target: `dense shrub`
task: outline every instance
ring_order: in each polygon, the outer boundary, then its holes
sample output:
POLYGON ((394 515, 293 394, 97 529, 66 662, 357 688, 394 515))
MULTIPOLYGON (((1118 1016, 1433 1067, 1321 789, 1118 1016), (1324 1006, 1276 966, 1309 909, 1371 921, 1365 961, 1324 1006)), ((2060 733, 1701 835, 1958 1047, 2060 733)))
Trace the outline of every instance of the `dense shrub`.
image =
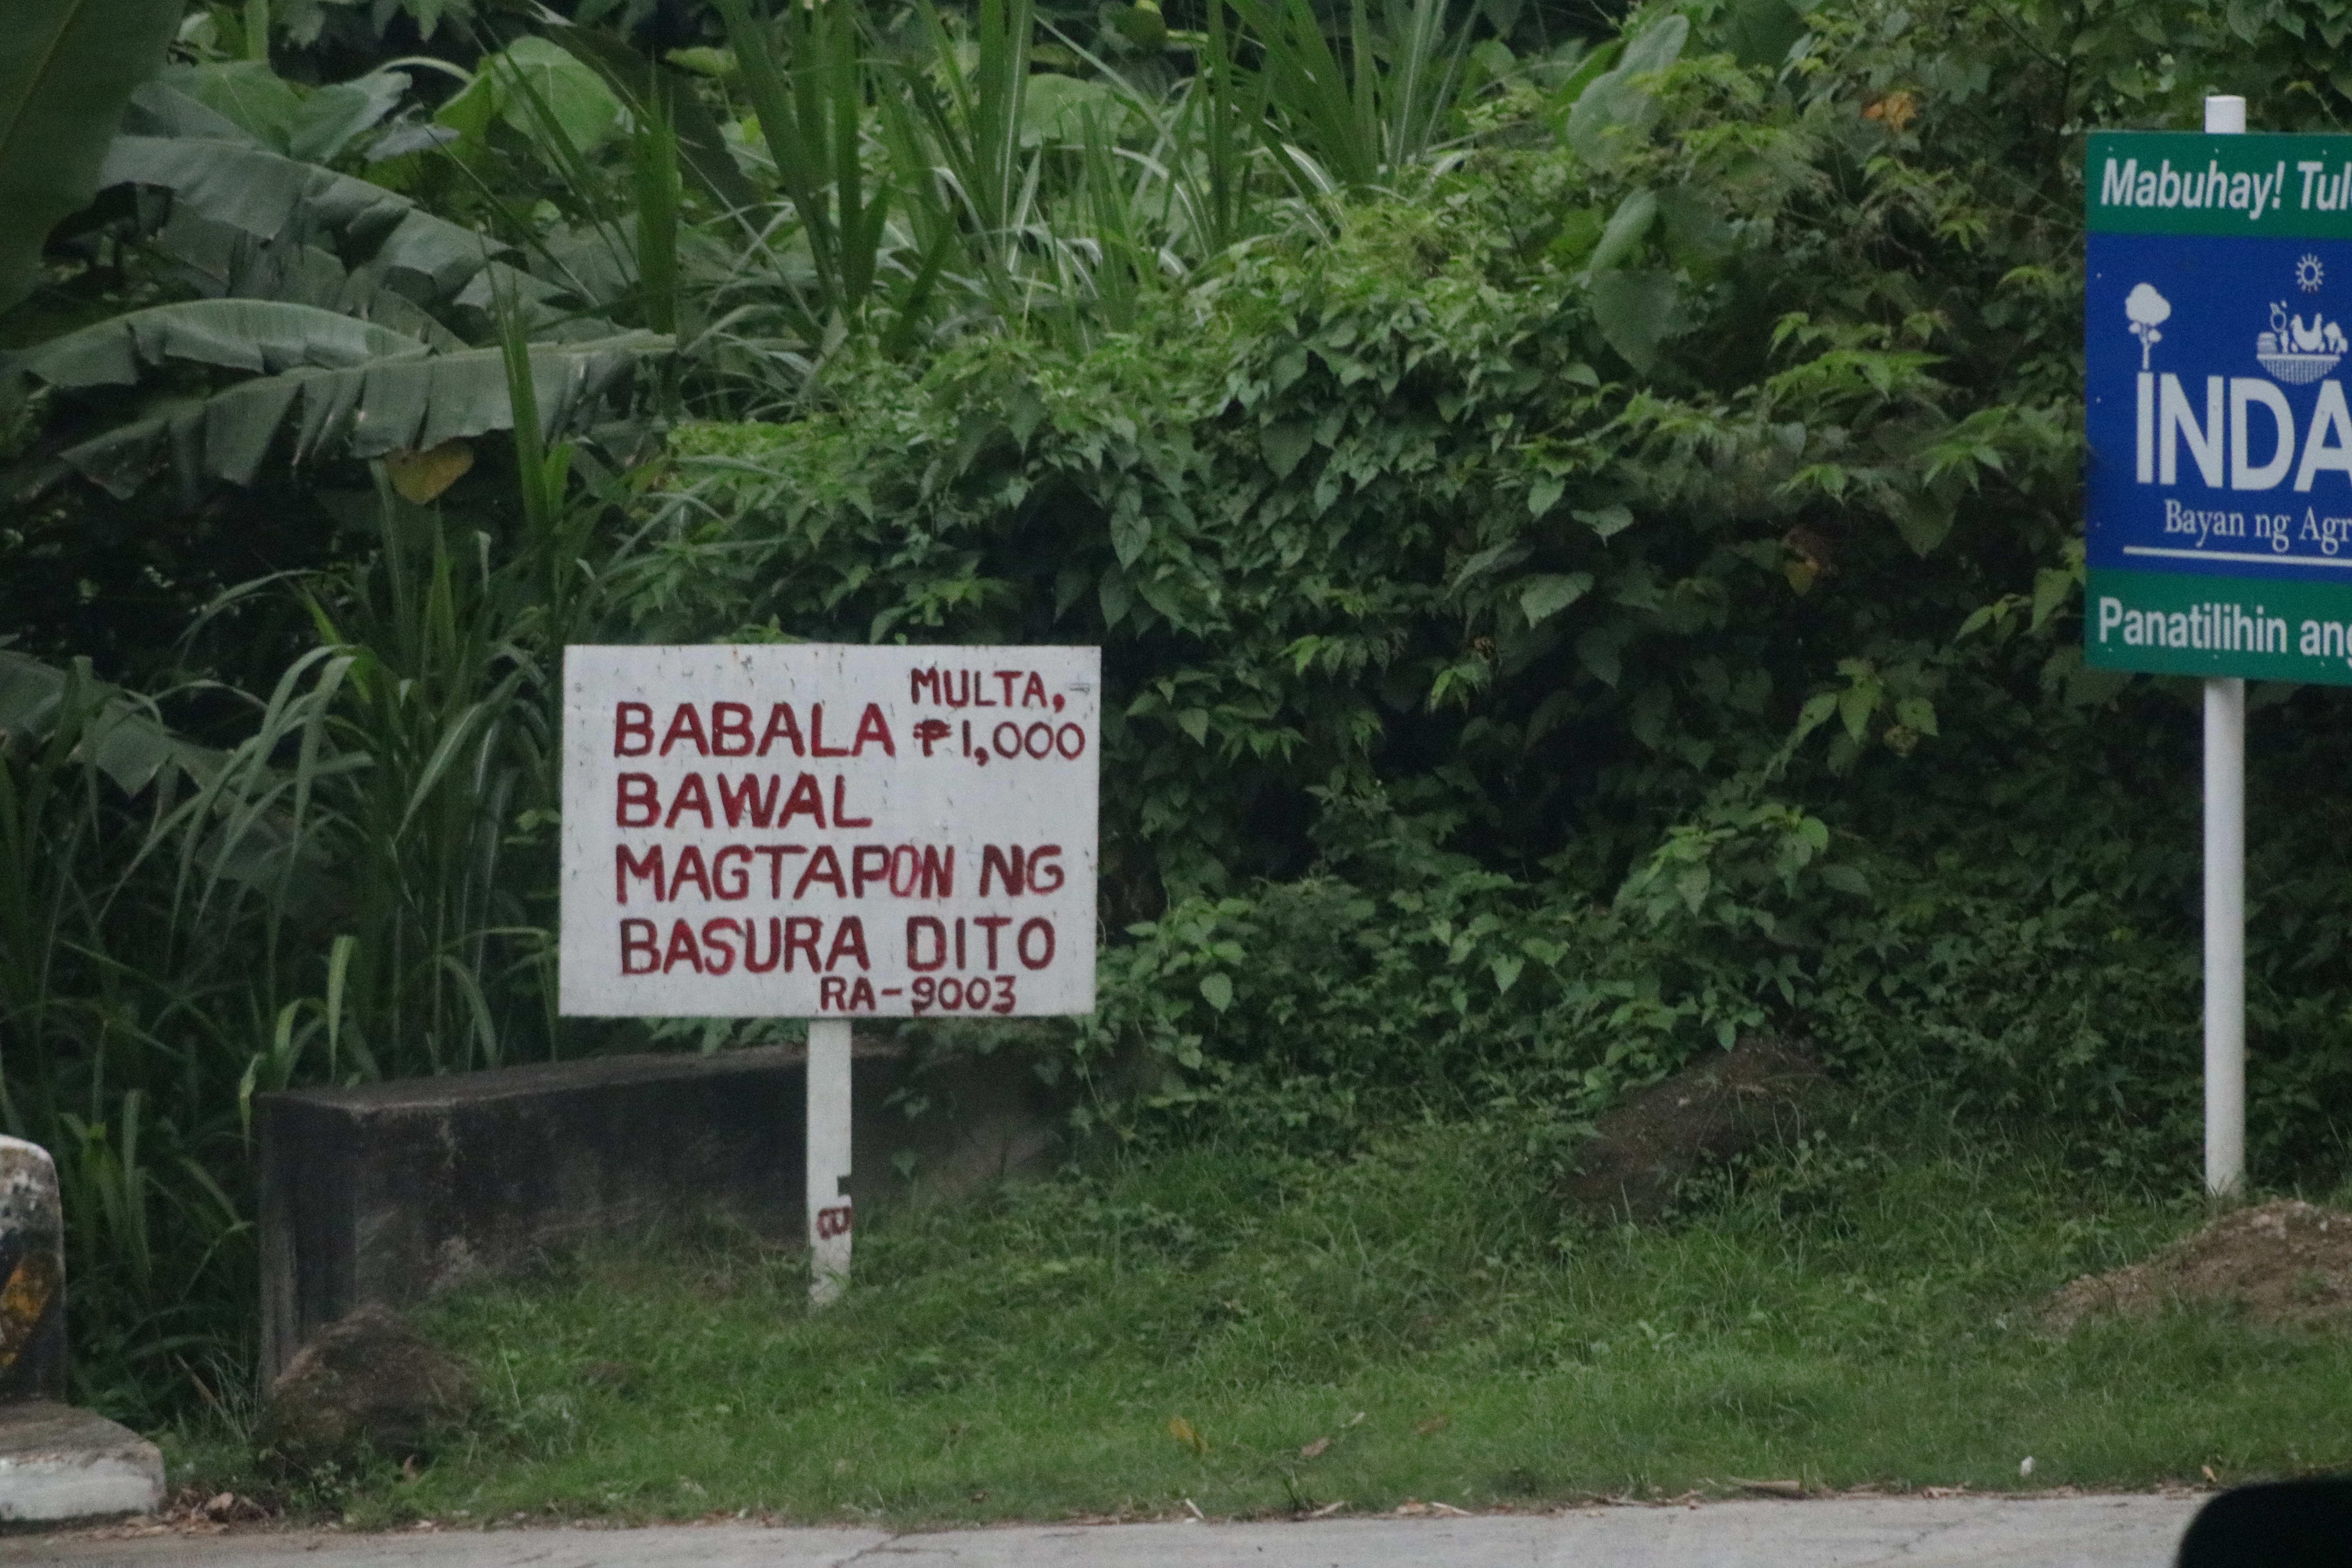
MULTIPOLYGON (((1349 205, 1336 237, 1254 247, 1209 285, 1154 299, 1129 331, 1079 342, 977 335, 925 362, 835 367, 800 418, 678 432, 659 573, 633 606, 646 636, 1100 641, 1112 689, 1105 854, 1111 984, 1085 1049, 1150 1041, 1192 1074, 1163 1105, 1254 1117, 1269 1103, 1326 1137, 1376 1101, 1566 1104, 1746 1028, 1805 1032, 1883 1092, 1939 1099, 1956 1112, 2061 1118, 2091 1152, 2151 1174, 2179 1166, 2196 1129, 2193 731, 2178 689, 2082 669, 2078 637, 2079 127, 2179 121, 2208 87, 2243 87, 2273 116, 2331 114, 2336 90, 2270 47, 2282 28, 2330 37, 2333 16, 2276 7, 2257 24, 2190 6, 2108 14, 2000 6, 1842 8, 1774 69, 1710 51, 1732 14, 1644 12, 1629 49, 1670 65, 1556 98, 1531 85, 1488 101, 1459 161, 1400 194, 1349 205)), ((2257 932, 2257 1100, 2273 1175, 2331 1149, 2347 1061, 2336 958, 2277 938, 2257 932)), ((2288 809, 2259 816, 2259 862, 2294 875, 2293 920, 2316 931, 2343 905, 2326 850, 2288 809)), ((2332 695, 2309 693, 2257 721, 2310 757, 2335 754, 2332 695)))
MULTIPOLYGON (((268 419, 217 445, 154 386, 50 384, 0 431, 50 487, 0 535, 0 602, 53 678, 87 637, 114 679, 184 684, 160 710, 86 680, 47 706, 0 684, 0 1046, 7 1122, 56 1146, 78 1191, 77 1320, 89 1386, 123 1410, 179 1408, 237 1376, 249 1244, 245 1110, 258 1089, 690 1038, 719 1044, 728 1030, 589 1026, 551 1017, 554 661, 566 640, 750 638, 1100 643, 1107 670, 1102 1013, 1086 1025, 1022 1032, 1053 1064, 1164 1063, 1097 1116, 1125 1136, 1182 1137, 1203 1126, 1328 1151, 1401 1114, 1507 1118, 1552 1153, 1612 1090, 1750 1031, 1811 1036, 1870 1102, 2036 1122, 2144 1179, 2181 1176, 2197 1124, 2194 714, 2184 686, 2090 673, 2079 659, 2080 134, 2092 126, 2189 125, 2206 89, 2243 91, 2268 127, 2334 126, 2349 100, 2327 66, 2352 17, 2337 2, 1815 6, 1729 0, 1640 6, 1605 47, 1445 19, 1435 1, 1388 8, 1375 62, 1338 96, 1310 5, 1169 12, 1181 39, 1034 43, 1027 7, 988 0, 967 16, 795 6, 772 28, 731 1, 690 21, 676 71, 511 17, 451 46, 491 88, 372 87, 390 154, 350 142, 335 178, 384 180, 369 211, 446 210, 435 244, 505 256, 488 307, 455 270, 404 306, 383 294, 363 239, 295 204, 285 235, 226 237, 239 267, 197 283, 151 213, 100 212, 63 241, 85 258, 35 310, 47 323, 313 275, 462 363, 483 431, 520 426, 512 463, 491 444, 294 467, 268 419), (544 446, 499 390, 526 351, 605 333, 650 356, 640 325, 680 345, 574 447, 544 446), (170 548, 98 552, 93 530, 157 530, 166 509, 74 491, 72 446, 156 407, 204 531, 170 548), (239 494, 270 509, 266 564, 302 577, 219 593, 239 494), (586 142, 494 74, 495 45, 592 110, 586 142), (793 66, 803 145, 754 67, 771 47, 793 66), (155 766, 91 770, 122 712, 155 766), (67 609, 68 590, 99 600, 147 582, 153 615, 67 609), (216 486, 245 458, 266 490, 216 486)), ((2335 792, 2347 757, 2332 692, 2259 694, 2252 800, 2257 1171, 2284 1180, 2334 1155, 2352 1066, 2335 792)), ((176 79, 246 113, 268 62, 206 58, 176 79)), ((169 370, 172 395, 219 395, 251 367, 214 348, 169 370)))

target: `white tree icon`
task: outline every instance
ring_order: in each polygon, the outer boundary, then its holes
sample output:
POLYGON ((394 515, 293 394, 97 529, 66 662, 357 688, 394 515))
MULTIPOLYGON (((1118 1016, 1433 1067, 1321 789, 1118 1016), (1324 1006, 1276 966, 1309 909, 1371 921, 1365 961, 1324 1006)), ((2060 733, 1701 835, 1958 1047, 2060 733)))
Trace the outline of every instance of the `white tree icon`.
POLYGON ((2126 313, 2132 323, 2129 331, 2141 340, 2143 347, 2143 373, 2149 368, 2149 351, 2163 337, 2158 327, 2169 319, 2172 310, 2168 301, 2151 285, 2143 282, 2135 286, 2125 301, 2126 313))

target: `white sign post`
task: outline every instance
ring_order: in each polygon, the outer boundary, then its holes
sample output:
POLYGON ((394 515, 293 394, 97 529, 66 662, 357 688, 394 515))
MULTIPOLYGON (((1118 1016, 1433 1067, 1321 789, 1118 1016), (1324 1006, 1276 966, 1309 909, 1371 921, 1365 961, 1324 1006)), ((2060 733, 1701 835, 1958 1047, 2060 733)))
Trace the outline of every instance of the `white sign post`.
POLYGON ((566 1016, 808 1017, 807 1219, 815 1300, 837 1296, 850 1264, 851 1026, 855 1018, 1087 1014, 1094 1008, 1100 650, 1076 647, 882 647, 828 645, 574 647, 566 651, 560 1009, 566 1016))
POLYGON ((2325 635, 2352 617, 2352 586, 2335 520, 2323 524, 2317 506, 2341 507, 2314 485, 2345 468, 2327 436, 2344 398, 2334 372, 2345 355, 2343 289, 2352 274, 2352 216, 2321 177, 2352 155, 2352 141, 2340 134, 2248 135, 2242 98, 2207 97, 2202 132, 2092 131, 2085 140, 2086 659, 2094 668, 2203 678, 2203 911, 2205 1188, 2217 1198, 2242 1191, 2245 1181, 2244 760, 2247 679, 2352 685, 2352 668, 2325 635), (2194 431, 2190 462, 2176 461, 2185 434, 2194 431))
MULTIPOLYGON (((2235 1194, 2243 1184, 2245 1047, 2244 1008, 2244 744, 2245 682, 2242 677, 2210 677, 2205 680, 2203 697, 2203 825, 2205 1180, 2208 1193, 2220 1197, 2235 1194)), ((2246 128, 2243 97, 2214 95, 2204 100, 2204 129, 2208 134, 2243 134, 2246 128)))

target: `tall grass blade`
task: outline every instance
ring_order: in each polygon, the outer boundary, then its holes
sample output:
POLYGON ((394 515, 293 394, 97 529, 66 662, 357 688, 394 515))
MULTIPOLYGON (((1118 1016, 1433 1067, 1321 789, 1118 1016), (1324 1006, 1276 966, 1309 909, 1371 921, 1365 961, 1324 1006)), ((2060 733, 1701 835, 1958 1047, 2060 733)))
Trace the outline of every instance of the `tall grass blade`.
MULTIPOLYGON (((681 199, 679 149, 671 100, 674 91, 666 74, 653 75, 651 100, 640 106, 630 146, 635 202, 635 257, 639 314, 648 329, 666 334, 677 334, 680 319, 680 287, 678 247, 681 199)), ((676 376, 674 366, 665 377, 670 412, 675 410, 676 376)))
POLYGON ((863 166, 867 79, 857 17, 848 5, 788 5, 781 21, 792 67, 781 65, 770 29, 752 16, 747 0, 715 0, 742 69, 743 83, 776 171, 779 187, 801 220, 820 295, 815 337, 859 326, 876 288, 891 193, 886 188, 868 196, 863 166))

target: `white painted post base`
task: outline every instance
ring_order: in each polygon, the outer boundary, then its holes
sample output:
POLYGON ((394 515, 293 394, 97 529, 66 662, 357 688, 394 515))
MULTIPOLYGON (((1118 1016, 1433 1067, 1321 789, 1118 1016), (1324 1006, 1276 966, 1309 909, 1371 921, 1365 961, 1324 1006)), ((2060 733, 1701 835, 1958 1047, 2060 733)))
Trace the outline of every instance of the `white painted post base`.
POLYGON ((2204 1055, 2205 1184, 2209 1194, 2220 1198, 2236 1194, 2244 1179, 2245 1077, 2244 963, 2244 679, 2208 679, 2204 688, 2204 1055))
POLYGON ((851 1061, 852 1025, 846 1020, 812 1020, 807 1026, 806 1114, 806 1201, 812 1274, 811 1299, 819 1307, 838 1299, 845 1285, 851 1263, 855 1213, 845 1185, 851 1173, 852 1075, 851 1061))

